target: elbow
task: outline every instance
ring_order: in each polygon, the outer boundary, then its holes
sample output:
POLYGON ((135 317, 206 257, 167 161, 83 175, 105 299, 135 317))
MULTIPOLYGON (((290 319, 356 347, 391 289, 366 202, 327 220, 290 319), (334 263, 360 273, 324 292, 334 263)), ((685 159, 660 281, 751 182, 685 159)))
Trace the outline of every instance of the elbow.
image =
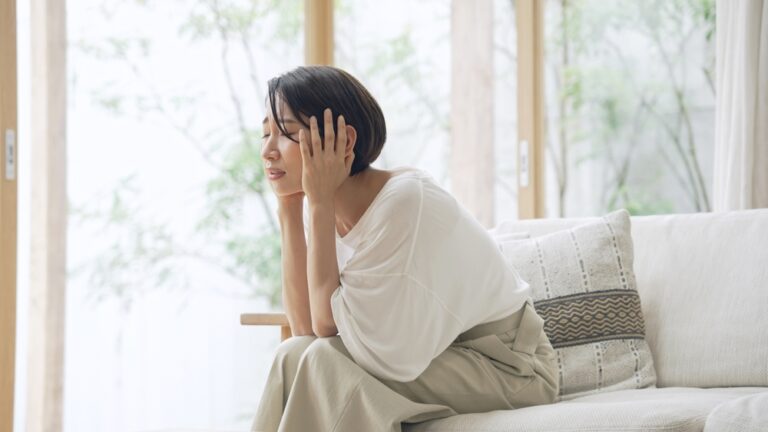
POLYGON ((291 336, 314 336, 315 334, 313 330, 309 329, 301 329, 299 330, 291 330, 291 336))
POLYGON ((338 331, 335 325, 331 325, 315 322, 313 322, 312 328, 315 336, 320 337, 331 337, 336 335, 338 331))

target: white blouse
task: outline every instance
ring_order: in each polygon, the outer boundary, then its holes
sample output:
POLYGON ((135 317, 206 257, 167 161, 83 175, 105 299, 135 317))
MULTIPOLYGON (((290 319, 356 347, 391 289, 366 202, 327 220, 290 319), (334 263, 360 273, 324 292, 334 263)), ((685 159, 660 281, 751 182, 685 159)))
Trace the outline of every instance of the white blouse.
POLYGON ((359 220, 343 238, 336 233, 337 258, 340 271, 340 285, 331 296, 332 313, 340 336, 356 363, 376 377, 404 382, 413 380, 463 332, 478 324, 502 318, 518 310, 531 295, 530 287, 504 258, 497 244, 484 227, 425 171, 414 168, 401 168, 389 179, 359 220))

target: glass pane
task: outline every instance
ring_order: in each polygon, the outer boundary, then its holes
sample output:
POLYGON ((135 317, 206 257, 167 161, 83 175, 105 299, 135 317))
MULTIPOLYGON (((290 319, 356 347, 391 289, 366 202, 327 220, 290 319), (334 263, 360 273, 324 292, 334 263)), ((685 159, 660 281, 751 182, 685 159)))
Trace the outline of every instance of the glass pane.
POLYGON ((266 82, 272 76, 303 63, 303 1, 144 1, 88 0, 68 3, 69 50, 68 177, 71 208, 69 239, 69 281, 66 352, 65 431, 102 430, 154 430, 180 427, 241 430, 249 428, 279 339, 279 328, 240 327, 239 314, 279 307, 279 239, 272 191, 264 180, 260 154, 266 82))
MULTIPOLYGON (((303 0, 209 1, 198 0, 152 1, 87 0, 68 3, 68 192, 70 201, 64 411, 64 431, 96 430, 137 431, 183 428, 245 430, 250 426, 279 338, 279 329, 239 326, 239 313, 279 309, 280 262, 274 198, 263 177, 258 150, 267 79, 303 63, 303 0)), ((450 190, 450 0, 421 2, 337 2, 336 62, 360 78, 380 100, 390 127, 388 148, 377 164, 380 168, 408 164, 425 168, 450 190)), ((514 138, 516 134, 516 53, 513 2, 496 0, 494 4, 493 88, 495 161, 486 161, 495 172, 496 221, 517 216, 514 138)), ((36 125, 28 117, 28 80, 28 29, 20 28, 20 135, 36 125)), ((24 238, 29 177, 20 177, 20 305, 25 306, 28 284, 24 238)), ((19 411, 16 426, 24 425, 25 340, 19 339, 19 411)), ((28 14, 24 1, 19 9, 20 25, 28 14)), ((19 321, 26 324, 26 308, 19 308, 19 321)), ((21 154, 22 164, 34 156, 21 154)))
MULTIPOLYGON (((382 107, 388 126, 388 137, 381 156, 373 165, 378 168, 386 169, 404 165, 419 167, 431 173, 445 189, 451 190, 450 156, 451 144, 450 106, 451 102, 451 0, 431 0, 418 2, 365 0, 339 2, 335 13, 336 21, 335 48, 336 64, 360 79, 372 93, 382 107)), ((497 221, 517 217, 515 169, 516 103, 516 35, 514 22, 513 2, 497 0, 493 2, 494 47, 486 47, 493 50, 493 70, 486 75, 494 77, 494 134, 495 160, 482 161, 496 172, 494 213, 497 221)))
POLYGON ((450 113, 450 0, 429 0, 421 2, 364 0, 342 2, 336 9, 335 51, 336 64, 361 80, 382 107, 387 123, 387 141, 380 157, 373 165, 379 168, 388 169, 403 165, 420 167, 428 171, 446 188, 450 182, 447 167, 450 145, 449 117, 450 113))
POLYGON ((619 208, 626 208, 633 214, 678 213, 710 210, 714 124, 714 45, 715 11, 714 0, 619 0, 608 2, 596 0, 548 0, 546 4, 545 80, 547 132, 547 215, 552 216, 578 216, 595 215, 619 208))
POLYGON ((518 219, 517 174, 517 42, 516 17, 513 0, 494 0, 494 55, 493 59, 495 72, 494 77, 494 126, 496 187, 495 192, 495 211, 496 223, 506 220, 518 219))

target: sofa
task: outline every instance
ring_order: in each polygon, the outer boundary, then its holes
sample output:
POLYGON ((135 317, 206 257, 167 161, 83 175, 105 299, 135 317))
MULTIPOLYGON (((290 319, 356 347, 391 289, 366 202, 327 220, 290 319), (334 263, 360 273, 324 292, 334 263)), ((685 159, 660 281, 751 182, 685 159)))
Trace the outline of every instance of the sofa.
MULTIPOLYGON (((732 432, 768 431, 768 209, 717 213, 704 213, 629 217, 636 286, 644 319, 644 340, 652 358, 655 375, 651 385, 643 384, 643 388, 615 390, 610 388, 573 398, 560 398, 552 404, 475 414, 464 414, 416 424, 404 424, 404 432, 425 432, 599 431, 732 432)), ((596 218, 568 218, 504 221, 491 231, 500 238, 524 233, 527 238, 538 238, 586 224, 596 218)), ((279 314, 242 314, 241 324, 282 325, 284 338, 290 336, 285 317, 279 314)))
MULTIPOLYGON (((663 431, 667 432, 768 431, 768 209, 731 212, 643 216, 631 216, 631 235, 634 246, 634 270, 645 323, 645 338, 650 349, 656 374, 656 384, 645 388, 602 392, 550 404, 477 414, 465 414, 407 426, 403 429, 412 432, 480 431, 487 432, 538 431, 663 431)), ((595 218, 509 220, 500 224, 503 234, 526 233, 534 238, 581 225, 595 218)))

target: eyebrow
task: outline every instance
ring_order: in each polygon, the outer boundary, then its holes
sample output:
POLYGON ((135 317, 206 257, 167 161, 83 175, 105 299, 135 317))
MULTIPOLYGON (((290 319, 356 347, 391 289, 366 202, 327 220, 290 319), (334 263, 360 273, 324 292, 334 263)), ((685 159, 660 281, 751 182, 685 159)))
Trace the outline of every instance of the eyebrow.
MULTIPOLYGON (((289 123, 293 123, 295 124, 300 123, 296 120, 292 119, 285 119, 280 122, 284 124, 289 123)), ((262 122, 262 124, 267 123, 268 121, 268 117, 265 117, 262 122)))

